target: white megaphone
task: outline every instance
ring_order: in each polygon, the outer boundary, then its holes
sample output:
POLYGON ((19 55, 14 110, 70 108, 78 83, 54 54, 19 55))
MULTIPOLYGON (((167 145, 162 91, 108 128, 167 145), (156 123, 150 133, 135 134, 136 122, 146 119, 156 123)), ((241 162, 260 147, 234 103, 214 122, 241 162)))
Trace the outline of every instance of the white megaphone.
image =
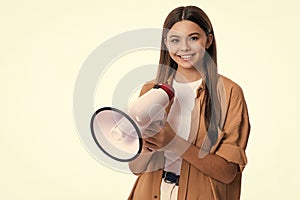
POLYGON ((156 84, 154 87, 131 103, 128 107, 128 114, 118 109, 111 107, 104 107, 99 109, 93 114, 90 125, 93 138, 98 147, 108 156, 118 161, 127 162, 134 159, 141 153, 142 145, 142 133, 152 122, 164 119, 165 109, 174 97, 174 90, 171 85, 165 84, 156 84))

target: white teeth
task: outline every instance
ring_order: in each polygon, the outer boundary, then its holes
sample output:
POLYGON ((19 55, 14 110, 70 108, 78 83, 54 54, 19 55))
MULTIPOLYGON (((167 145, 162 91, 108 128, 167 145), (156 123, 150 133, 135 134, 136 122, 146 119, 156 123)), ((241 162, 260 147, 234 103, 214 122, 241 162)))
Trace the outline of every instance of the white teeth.
POLYGON ((187 60, 191 59, 192 57, 192 55, 182 55, 181 58, 187 60))

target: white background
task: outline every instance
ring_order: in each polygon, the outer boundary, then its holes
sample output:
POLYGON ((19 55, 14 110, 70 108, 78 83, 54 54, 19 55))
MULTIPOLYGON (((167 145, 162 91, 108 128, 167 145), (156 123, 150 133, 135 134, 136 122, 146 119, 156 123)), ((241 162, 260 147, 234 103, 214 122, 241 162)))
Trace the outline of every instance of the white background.
MULTIPOLYGON (((73 115, 73 93, 75 81, 82 64, 92 51, 103 42, 115 35, 138 28, 161 28, 165 18, 170 11, 179 5, 197 5, 206 11, 214 26, 217 43, 219 71, 236 82, 243 88, 248 105, 252 128, 247 150, 249 163, 244 170, 241 199, 249 200, 266 199, 295 199, 298 195, 297 181, 300 177, 300 156, 298 155, 299 93, 298 84, 299 60, 298 51, 300 30, 298 20, 300 15, 298 10, 299 6, 296 0, 276 1, 261 1, 257 0, 247 1, 230 0, 194 1, 131 1, 65 1, 47 1, 29 0, 0 2, 0 92, 1 97, 0 156, 0 199, 10 200, 25 199, 35 200, 60 199, 86 200, 107 199, 122 200, 127 198, 136 177, 130 174, 124 174, 102 165, 89 154, 82 145, 75 126, 73 115)), ((158 62, 157 53, 143 55, 137 53, 133 62, 129 57, 123 59, 124 73, 131 66, 158 62)))

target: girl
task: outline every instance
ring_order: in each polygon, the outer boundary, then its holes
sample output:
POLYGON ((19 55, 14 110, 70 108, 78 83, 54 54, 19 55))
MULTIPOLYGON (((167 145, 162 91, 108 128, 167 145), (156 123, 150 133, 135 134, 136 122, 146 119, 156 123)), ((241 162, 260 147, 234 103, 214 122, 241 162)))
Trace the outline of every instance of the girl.
POLYGON ((141 95, 148 91, 157 83, 167 83, 173 85, 175 92, 175 98, 170 106, 166 109, 167 115, 165 123, 155 122, 143 133, 149 136, 142 139, 144 143, 142 152, 137 159, 129 163, 130 170, 139 176, 128 199, 133 200, 167 199, 190 200, 213 200, 222 199, 235 200, 240 198, 241 180, 241 174, 247 162, 245 151, 250 130, 250 126, 247 108, 242 89, 235 83, 229 79, 217 73, 217 60, 216 43, 213 29, 210 20, 200 8, 193 6, 186 7, 179 7, 170 12, 164 23, 162 36, 159 66, 156 80, 145 84, 141 91, 141 95))

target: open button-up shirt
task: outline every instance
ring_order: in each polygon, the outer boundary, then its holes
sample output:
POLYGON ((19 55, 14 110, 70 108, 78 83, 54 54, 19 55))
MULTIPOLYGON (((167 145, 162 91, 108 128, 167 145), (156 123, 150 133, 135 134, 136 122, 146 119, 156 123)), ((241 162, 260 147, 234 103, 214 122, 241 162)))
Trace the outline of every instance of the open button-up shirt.
MULTIPOLYGON (((247 107, 242 90, 238 85, 229 79, 220 75, 217 88, 222 111, 221 124, 219 131, 217 142, 211 147, 210 152, 219 156, 230 162, 235 163, 239 165, 239 170, 234 180, 228 184, 223 183, 210 177, 203 173, 185 160, 182 161, 180 176, 178 195, 178 200, 238 200, 240 197, 242 171, 247 163, 245 151, 250 131, 250 126, 247 107)), ((157 151, 152 157, 148 165, 145 173, 140 174, 134 186, 128 199, 131 200, 158 200, 160 197, 160 187, 164 162, 163 152, 157 151)), ((207 133, 204 114, 205 108, 205 103, 204 98, 206 90, 204 81, 198 89, 198 94, 195 100, 195 105, 192 111, 190 135, 188 141, 192 144, 196 145, 200 149, 205 139, 207 133)), ((141 91, 141 95, 152 88, 154 83, 146 83, 141 91)), ((195 159, 199 159, 197 156, 195 159)))

